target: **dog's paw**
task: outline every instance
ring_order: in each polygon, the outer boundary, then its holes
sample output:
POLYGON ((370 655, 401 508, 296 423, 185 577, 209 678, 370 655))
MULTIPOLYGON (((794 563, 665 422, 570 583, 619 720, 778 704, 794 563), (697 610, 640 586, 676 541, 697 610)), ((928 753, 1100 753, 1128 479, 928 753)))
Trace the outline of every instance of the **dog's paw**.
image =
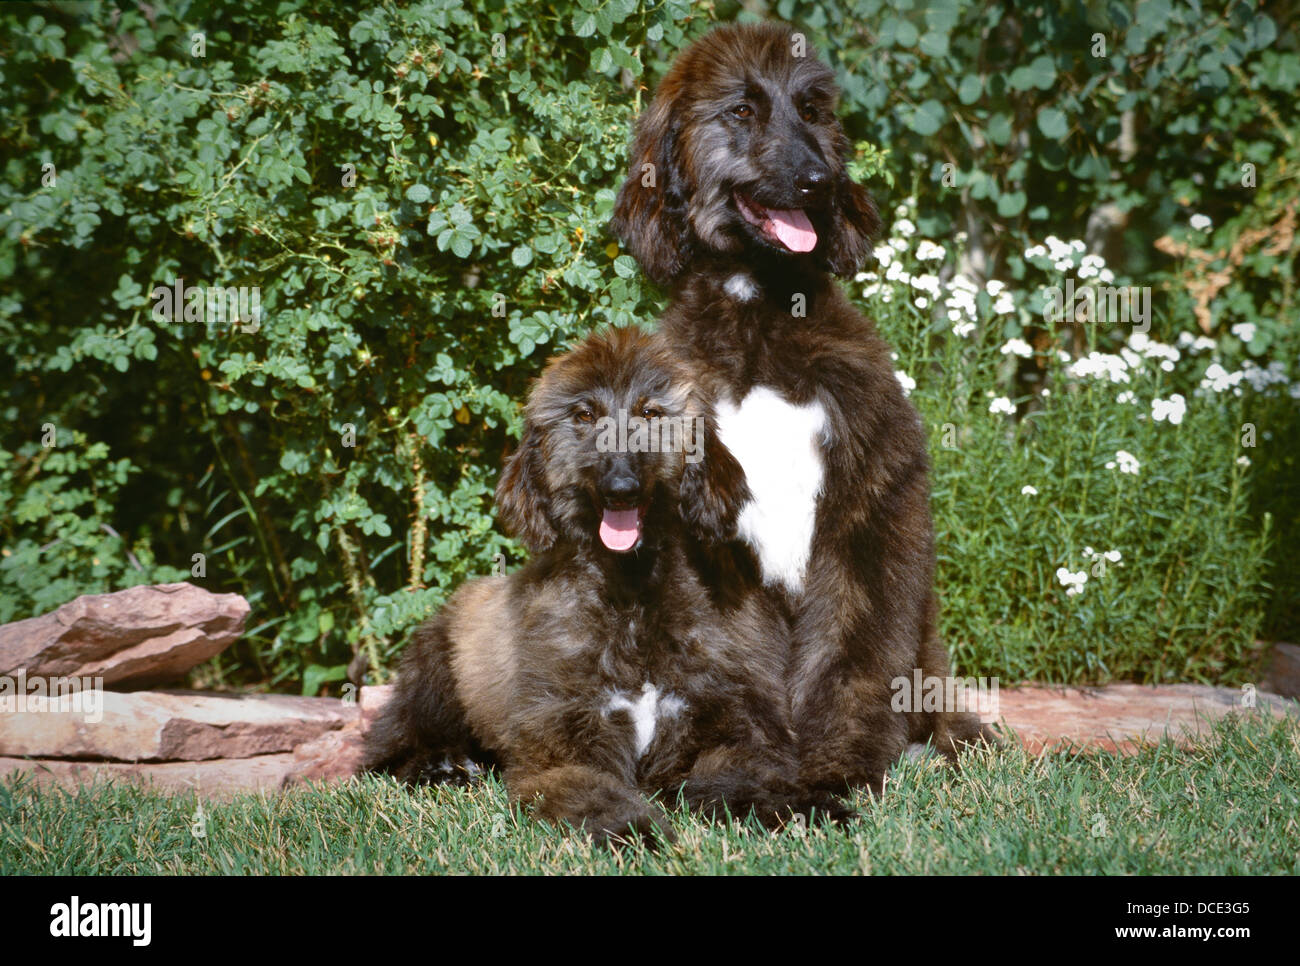
POLYGON ((664 812, 651 804, 651 806, 628 810, 617 810, 613 812, 584 817, 579 823, 579 827, 590 834, 596 843, 610 848, 632 843, 638 840, 653 848, 661 843, 671 844, 676 841, 676 836, 664 812))

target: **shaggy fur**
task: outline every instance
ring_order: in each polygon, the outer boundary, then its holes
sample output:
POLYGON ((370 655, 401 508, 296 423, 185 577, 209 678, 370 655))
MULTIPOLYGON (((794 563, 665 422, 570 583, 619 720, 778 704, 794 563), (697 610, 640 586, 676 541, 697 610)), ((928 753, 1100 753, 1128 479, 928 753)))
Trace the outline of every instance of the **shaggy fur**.
POLYGON ((739 573, 723 538, 748 494, 739 465, 717 440, 708 401, 659 337, 627 329, 595 336, 549 364, 527 402, 522 444, 508 462, 496 492, 501 520, 534 553, 531 562, 513 575, 476 579, 457 592, 439 615, 418 630, 406 652, 394 698, 367 736, 366 767, 412 781, 462 781, 485 765, 500 763, 512 799, 535 804, 536 815, 585 827, 600 838, 667 827, 648 795, 661 791, 705 812, 753 810, 769 824, 816 806, 841 817, 845 812, 829 795, 800 795, 783 679, 789 655, 787 624, 750 574, 739 573), (648 419, 681 419, 699 432, 674 452, 601 452, 601 418, 621 411, 648 419), (608 522, 633 511, 640 514, 639 544, 621 553, 609 548, 608 522))
MULTIPOLYGON (((754 507, 739 535, 750 546, 767 595, 789 613, 795 651, 787 679, 804 787, 840 791, 848 784, 882 788, 884 772, 912 742, 929 740, 952 758, 962 743, 987 734, 969 712, 904 713, 891 710, 891 682, 920 668, 925 676, 948 676, 948 658, 937 637, 926 437, 920 419, 894 376, 889 347, 844 296, 834 278, 858 271, 880 222, 872 200, 846 173, 847 141, 834 115, 837 94, 831 71, 813 55, 798 56, 790 27, 770 24, 718 27, 680 55, 661 83, 635 134, 630 175, 618 196, 612 228, 654 280, 672 289, 661 329, 723 408, 781 417, 768 447, 811 492, 773 481, 792 503, 807 495, 806 540, 797 513, 779 506, 754 507)), ((722 438, 740 457, 751 482, 782 471, 761 465, 766 454, 751 443, 747 459, 723 425, 722 438)))

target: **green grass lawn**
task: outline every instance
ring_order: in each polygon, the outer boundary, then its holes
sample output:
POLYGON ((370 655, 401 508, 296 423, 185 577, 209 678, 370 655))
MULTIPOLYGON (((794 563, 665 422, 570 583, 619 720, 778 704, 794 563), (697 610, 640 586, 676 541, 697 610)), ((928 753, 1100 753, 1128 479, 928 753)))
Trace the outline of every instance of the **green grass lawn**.
POLYGON ((585 838, 510 814, 502 785, 494 779, 473 788, 408 790, 371 776, 332 787, 204 804, 205 838, 191 834, 197 803, 193 796, 166 797, 123 786, 76 792, 38 790, 25 778, 0 784, 0 874, 197 874, 610 873, 687 874, 886 873, 1249 874, 1300 873, 1300 723, 1293 719, 1224 721, 1203 744, 1186 751, 1165 743, 1131 757, 1061 752, 1034 759, 1017 749, 971 752, 957 771, 934 761, 905 761, 896 766, 882 800, 861 800, 861 817, 841 828, 789 827, 775 835, 750 824, 710 824, 675 813, 676 843, 653 850, 637 845, 613 851, 592 847, 585 838))

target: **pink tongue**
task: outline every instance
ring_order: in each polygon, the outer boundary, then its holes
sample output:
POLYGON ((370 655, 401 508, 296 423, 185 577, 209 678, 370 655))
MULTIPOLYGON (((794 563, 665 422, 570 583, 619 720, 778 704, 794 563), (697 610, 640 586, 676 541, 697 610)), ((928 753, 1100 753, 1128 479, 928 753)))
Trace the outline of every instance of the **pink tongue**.
POLYGON ((790 210, 766 209, 768 219, 764 227, 775 235, 785 247, 792 251, 801 253, 813 251, 817 242, 817 235, 810 221, 804 211, 796 209, 790 210))
POLYGON ((599 529, 599 535, 602 542, 608 549, 617 552, 625 552, 633 548, 640 537, 641 526, 639 509, 634 508, 629 510, 621 510, 605 509, 599 529))

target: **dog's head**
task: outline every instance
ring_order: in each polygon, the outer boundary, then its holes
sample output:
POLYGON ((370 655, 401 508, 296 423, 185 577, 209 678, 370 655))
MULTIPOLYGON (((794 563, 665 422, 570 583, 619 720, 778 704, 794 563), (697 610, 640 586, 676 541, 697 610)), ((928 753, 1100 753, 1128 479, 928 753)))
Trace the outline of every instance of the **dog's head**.
POLYGON ((653 280, 666 285, 679 275, 699 251, 738 253, 755 250, 780 257, 811 258, 823 269, 844 277, 858 270, 870 251, 870 239, 881 225, 874 203, 864 189, 849 178, 846 166, 850 145, 835 115, 838 93, 831 71, 788 25, 767 23, 720 26, 683 51, 662 81, 638 126, 631 152, 631 171, 619 194, 611 226, 653 280))
POLYGON ((750 497, 742 468, 716 436, 710 402, 660 336, 629 328, 594 333, 569 352, 550 361, 528 398, 521 444, 507 462, 496 491, 498 513, 506 529, 537 553, 563 541, 620 554, 662 543, 671 529, 684 526, 698 538, 713 543, 730 538, 739 508, 750 497))

